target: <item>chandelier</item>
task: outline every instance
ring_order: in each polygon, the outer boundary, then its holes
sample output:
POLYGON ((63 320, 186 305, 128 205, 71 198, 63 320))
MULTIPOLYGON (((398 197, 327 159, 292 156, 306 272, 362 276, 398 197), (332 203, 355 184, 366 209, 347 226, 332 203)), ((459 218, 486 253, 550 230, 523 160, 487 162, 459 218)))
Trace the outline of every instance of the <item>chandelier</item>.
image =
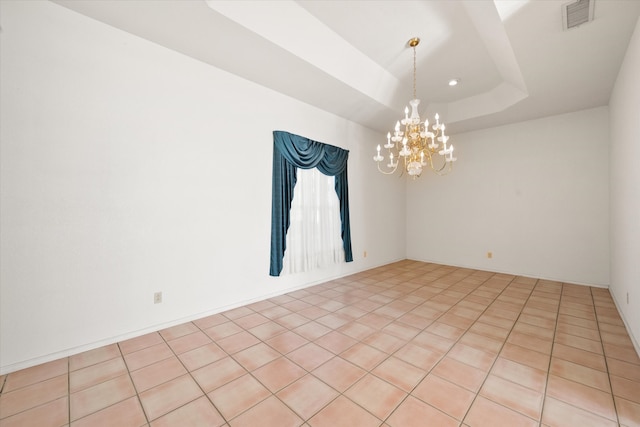
POLYGON ((414 179, 422 174, 423 168, 428 165, 437 175, 443 175, 451 171, 453 162, 457 160, 453 155, 453 145, 446 146, 449 137, 445 135, 445 124, 440 122, 438 113, 435 117, 435 123, 431 125, 431 131, 427 119, 422 121, 418 112, 420 101, 416 96, 416 47, 421 40, 417 37, 409 40, 408 45, 413 48, 413 98, 409 103, 411 107, 411 113, 409 117, 409 108, 405 107, 405 117, 396 123, 394 131, 387 134, 387 142, 383 147, 387 149, 388 162, 385 166, 386 170, 381 169, 381 162, 386 159, 381 153, 381 146, 377 145, 377 153, 373 158, 377 164, 378 170, 384 174, 392 174, 398 169, 399 163, 404 163, 401 167, 401 175, 405 172, 414 179))

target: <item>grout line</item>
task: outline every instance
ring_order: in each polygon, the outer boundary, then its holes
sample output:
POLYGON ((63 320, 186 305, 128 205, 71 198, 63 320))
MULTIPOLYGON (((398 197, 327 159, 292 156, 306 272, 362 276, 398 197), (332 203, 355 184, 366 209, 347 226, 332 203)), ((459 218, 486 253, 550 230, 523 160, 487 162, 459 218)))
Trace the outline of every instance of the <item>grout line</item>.
POLYGON ((606 355, 604 346, 604 342, 602 338, 602 333, 600 327, 600 323, 597 310, 596 311, 595 301, 593 297, 593 292, 591 288, 589 288, 590 294, 594 309, 595 320, 600 340, 601 347, 607 375, 607 378, 611 392, 611 396, 613 405, 614 412, 616 417, 616 422, 620 425, 621 421, 619 416, 612 384, 610 370, 609 372, 608 361, 606 355))
MULTIPOLYGON (((116 345, 120 354, 120 356, 124 364, 130 381, 135 391, 135 395, 145 418, 146 424, 150 426, 150 421, 145 409, 142 403, 138 389, 131 375, 131 370, 130 372, 129 366, 125 358, 119 341, 116 345)), ((102 408, 102 410, 106 408, 102 408)))
POLYGON ((67 405, 68 421, 68 425, 71 425, 72 420, 71 419, 71 383, 70 379, 71 375, 70 362, 70 357, 67 357, 67 405))
MULTIPOLYGON (((183 367, 186 371, 189 376, 192 380, 202 392, 204 397, 208 400, 224 421, 224 425, 230 425, 226 417, 222 412, 216 405, 199 383, 193 376, 192 371, 189 370, 179 356, 169 344, 169 343, 162 334, 158 330, 158 333, 174 356, 183 367)), ((198 331, 203 333, 225 353, 229 357, 233 357, 228 353, 220 346, 210 337, 197 325, 193 322, 187 322, 192 324, 196 327, 198 331)), ((193 400, 173 409, 165 414, 161 415, 159 418, 167 415, 201 398, 201 396, 193 400)), ((240 364, 241 367, 246 371, 247 371, 245 367, 240 364)), ((229 381, 230 383, 236 379, 229 381)), ((233 322, 231 319, 227 318, 228 319, 233 322)), ((173 339, 181 338, 177 337, 173 339)), ((166 382, 172 381, 172 379, 166 382)), ((191 334, 186 334, 185 336, 191 334)), ((201 346, 196 348, 203 347, 201 346)), ((215 363, 215 361, 211 363, 215 363)))
MULTIPOLYGON (((464 423, 473 405, 479 396, 481 391, 495 364, 508 340, 509 337, 513 331, 525 307, 537 285, 538 281, 536 279, 536 284, 533 285, 528 295, 526 300, 521 307, 517 317, 515 318, 507 336, 503 340, 500 350, 498 351, 494 360, 487 372, 474 397, 468 407, 467 410, 462 418, 461 423, 464 423)), ((505 292, 518 276, 515 276, 494 299, 492 303, 487 308, 487 309, 496 302, 498 297, 505 292)), ((529 418, 527 415, 506 406, 498 402, 496 402, 484 396, 481 396, 495 403, 517 413, 529 418)), ((537 420, 539 424, 541 420, 537 420)))
POLYGON ((552 340, 552 345, 549 357, 549 362, 547 367, 545 384, 541 410, 540 415, 540 419, 539 421, 541 425, 544 413, 545 404, 547 397, 547 393, 549 382, 549 378, 551 374, 551 366, 553 359, 553 355, 556 342, 555 341, 557 331, 559 322, 560 310, 562 306, 562 300, 564 293, 564 283, 560 283, 560 292, 558 300, 558 309, 557 307, 555 322, 552 340))

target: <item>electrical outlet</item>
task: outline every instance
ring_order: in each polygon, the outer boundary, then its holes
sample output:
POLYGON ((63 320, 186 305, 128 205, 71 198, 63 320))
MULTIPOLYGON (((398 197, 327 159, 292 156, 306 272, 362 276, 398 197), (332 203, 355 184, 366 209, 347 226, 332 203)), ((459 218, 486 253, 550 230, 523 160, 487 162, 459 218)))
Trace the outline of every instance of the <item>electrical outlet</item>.
POLYGON ((490 251, 488 252, 487 253, 487 257, 488 259, 492 259, 493 255, 491 251, 490 251))
POLYGON ((162 292, 158 292, 154 293, 154 304, 157 304, 162 303, 162 292))
POLYGON ((365 250, 363 255, 365 259, 367 256, 367 251, 365 250))

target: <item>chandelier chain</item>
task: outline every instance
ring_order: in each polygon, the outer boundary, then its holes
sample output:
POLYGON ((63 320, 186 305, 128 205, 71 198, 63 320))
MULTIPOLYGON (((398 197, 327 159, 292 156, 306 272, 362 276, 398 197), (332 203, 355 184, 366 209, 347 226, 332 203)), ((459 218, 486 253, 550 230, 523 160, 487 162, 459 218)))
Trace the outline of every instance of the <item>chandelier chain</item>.
POLYGON ((413 46, 413 99, 417 99, 416 92, 416 76, 417 72, 416 63, 416 48, 417 47, 413 46))

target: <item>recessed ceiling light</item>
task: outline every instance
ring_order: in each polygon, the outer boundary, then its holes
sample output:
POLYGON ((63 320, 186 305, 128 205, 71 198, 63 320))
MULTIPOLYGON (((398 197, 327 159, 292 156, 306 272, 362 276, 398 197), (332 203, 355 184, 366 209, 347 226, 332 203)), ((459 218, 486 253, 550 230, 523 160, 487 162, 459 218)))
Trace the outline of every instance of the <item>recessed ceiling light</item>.
POLYGON ((451 79, 450 81, 449 79, 448 85, 451 86, 455 86, 459 84, 460 80, 461 79, 451 79))

